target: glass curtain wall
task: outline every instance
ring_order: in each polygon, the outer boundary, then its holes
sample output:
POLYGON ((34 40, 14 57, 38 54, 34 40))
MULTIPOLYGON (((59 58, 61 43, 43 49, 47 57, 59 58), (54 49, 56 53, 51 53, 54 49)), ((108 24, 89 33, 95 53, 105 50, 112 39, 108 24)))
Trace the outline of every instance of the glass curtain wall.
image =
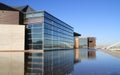
POLYGON ((32 14, 27 14, 26 17, 25 21, 27 22, 26 29, 27 33, 26 34, 27 39, 26 40, 27 44, 27 48, 30 50, 42 50, 43 48, 42 49, 43 45, 43 35, 44 21, 43 23, 44 20, 43 13, 30 13, 32 14))
POLYGON ((72 27, 58 19, 51 15, 46 12, 38 12, 36 13, 31 13, 26 15, 25 23, 27 23, 26 29, 27 31, 27 43, 28 49, 37 50, 41 50, 41 49, 45 50, 52 49, 70 49, 74 47, 74 43, 73 40, 74 42, 73 31, 73 27, 72 27))
POLYGON ((80 40, 80 48, 88 48, 88 38, 80 38, 79 42, 80 40))
MULTIPOLYGON (((70 54, 70 53, 74 53, 73 50, 68 51, 68 50, 65 49, 73 49, 74 46, 73 27, 72 27, 61 21, 49 14, 45 12, 32 12, 34 13, 30 13, 26 14, 25 18, 26 30, 26 49, 31 50, 49 50, 58 49, 62 51, 51 52, 47 55, 51 54, 52 56, 51 55, 50 59, 46 60, 46 52, 40 53, 26 53, 25 56, 25 71, 26 75, 42 75, 43 71, 44 63, 45 63, 50 60, 51 61, 55 60, 56 58, 57 61, 55 61, 51 63, 53 64, 52 66, 57 64, 60 63, 64 62, 64 64, 62 65, 54 66, 52 70, 57 70, 54 68, 57 68, 61 66, 65 66, 66 64, 66 68, 69 67, 68 71, 67 68, 65 71, 68 73, 70 73, 73 68, 74 67, 70 67, 70 65, 73 65, 73 56, 71 57, 69 56, 74 54, 70 54), (61 56, 65 56, 64 58, 67 58, 65 59, 61 58, 61 56), (56 56, 59 54, 57 53, 62 53, 58 56, 56 56), (63 51, 65 51, 66 50, 65 54, 63 51), (57 57, 60 59, 58 60, 57 59, 57 57), (68 55, 66 56, 64 55, 68 55), (72 57, 72 61, 71 59, 72 57)), ((57 72, 53 72, 57 75, 57 72)), ((66 74, 64 73, 59 73, 62 74, 66 74)), ((45 67, 44 69, 46 69, 45 67)), ((58 69, 57 71, 59 71, 58 69)), ((49 66, 49 63, 48 64, 49 66)))
POLYGON ((47 13, 44 13, 44 48, 45 50, 50 49, 68 49, 73 48, 73 43, 74 45, 73 40, 73 27, 70 26, 59 20, 51 15, 47 13))
MULTIPOLYGON (((44 19, 43 13, 33 12, 35 13, 32 13, 26 14, 25 18, 26 30, 26 36, 25 34, 26 38, 26 49, 29 50, 42 50, 43 48, 43 36, 44 22, 43 23, 44 19)), ((25 75, 44 75, 42 74, 43 72, 43 53, 33 52, 35 53, 31 52, 33 53, 25 53, 25 75)))

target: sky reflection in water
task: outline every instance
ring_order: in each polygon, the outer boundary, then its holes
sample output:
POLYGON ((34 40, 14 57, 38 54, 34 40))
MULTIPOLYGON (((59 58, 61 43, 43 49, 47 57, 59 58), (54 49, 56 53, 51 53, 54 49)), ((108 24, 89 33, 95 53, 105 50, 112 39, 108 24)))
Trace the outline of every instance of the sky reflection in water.
POLYGON ((79 60, 78 57, 76 61, 78 62, 75 63, 73 72, 70 74, 75 75, 120 75, 120 59, 118 59, 112 56, 102 52, 98 50, 92 50, 84 49, 80 49, 79 52, 79 60))

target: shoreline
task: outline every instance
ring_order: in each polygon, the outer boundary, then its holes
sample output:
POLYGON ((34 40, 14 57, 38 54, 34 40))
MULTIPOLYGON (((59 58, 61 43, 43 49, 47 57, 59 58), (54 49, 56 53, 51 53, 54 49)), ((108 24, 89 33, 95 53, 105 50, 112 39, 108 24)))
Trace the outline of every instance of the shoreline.
POLYGON ((120 59, 120 52, 108 50, 102 49, 99 50, 103 52, 104 52, 113 56, 120 59))

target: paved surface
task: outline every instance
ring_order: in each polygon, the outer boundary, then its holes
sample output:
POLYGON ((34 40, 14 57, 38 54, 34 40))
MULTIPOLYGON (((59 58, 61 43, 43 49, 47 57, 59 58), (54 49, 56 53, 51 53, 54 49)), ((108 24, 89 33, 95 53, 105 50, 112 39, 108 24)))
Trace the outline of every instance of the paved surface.
POLYGON ((108 50, 102 49, 100 50, 111 55, 120 59, 120 52, 108 50))

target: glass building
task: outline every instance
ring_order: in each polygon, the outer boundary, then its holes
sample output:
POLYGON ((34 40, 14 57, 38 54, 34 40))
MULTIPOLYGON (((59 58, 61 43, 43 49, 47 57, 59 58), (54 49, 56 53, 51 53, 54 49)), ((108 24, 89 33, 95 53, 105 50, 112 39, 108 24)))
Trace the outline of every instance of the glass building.
POLYGON ((26 45, 26 50, 33 50, 36 52, 26 53, 25 56, 25 75, 64 75, 71 74, 69 73, 73 70, 74 60, 74 49, 73 51, 74 44, 73 29, 74 28, 60 20, 55 17, 44 11, 39 11, 41 12, 35 12, 27 13, 25 17, 24 23, 26 24, 26 42, 25 47, 26 45))
POLYGON ((79 38, 80 44, 79 43, 79 48, 88 48, 88 38, 79 38))
POLYGON ((5 25, 3 25, 1 26, 1 30, 6 30, 8 31, 11 30, 11 32, 6 32, 4 37, 7 35, 8 36, 10 37, 6 38, 5 37, 6 41, 1 43, 1 46, 4 46, 4 43, 9 40, 10 50, 9 48, 5 46, 5 49, 3 50, 9 49, 11 53, 12 51, 11 50, 15 49, 15 53, 16 57, 15 56, 14 58, 14 53, 12 57, 10 52, 7 57, 3 54, 2 53, 3 56, 1 57, 6 57, 6 59, 7 60, 2 61, 11 61, 7 64, 9 66, 5 67, 6 65, 2 64, 3 68, 0 74, 1 75, 1 73, 5 75, 17 75, 15 74, 24 75, 69 75, 73 69, 74 61, 74 55, 73 44, 74 46, 73 39, 73 27, 72 27, 69 25, 60 20, 55 17, 44 11, 42 11, 38 12, 33 9, 27 5, 23 6, 8 6, 4 4, 0 3, 0 9, 1 15, 0 22, 1 24, 10 24, 10 26, 8 25, 6 25, 6 27, 4 27, 5 25), (8 35, 6 34, 13 33, 15 34, 13 35, 8 35), (13 63, 13 64, 10 62, 16 62, 16 64, 13 63), (12 38, 12 42, 11 40, 10 38, 12 38), (4 28, 5 29, 2 29, 2 27, 4 28), (18 35, 17 37, 15 36, 18 35), (8 60, 7 59, 11 58, 8 60), (7 72, 6 70, 7 68, 7 72))
POLYGON ((59 49, 72 49, 74 45, 73 40, 74 42, 73 35, 73 27, 72 27, 69 25, 60 20, 55 17, 44 11, 39 12, 27 13, 25 17, 25 24, 27 24, 26 27, 26 33, 27 31, 26 38, 26 49, 31 50, 44 50, 59 49))

